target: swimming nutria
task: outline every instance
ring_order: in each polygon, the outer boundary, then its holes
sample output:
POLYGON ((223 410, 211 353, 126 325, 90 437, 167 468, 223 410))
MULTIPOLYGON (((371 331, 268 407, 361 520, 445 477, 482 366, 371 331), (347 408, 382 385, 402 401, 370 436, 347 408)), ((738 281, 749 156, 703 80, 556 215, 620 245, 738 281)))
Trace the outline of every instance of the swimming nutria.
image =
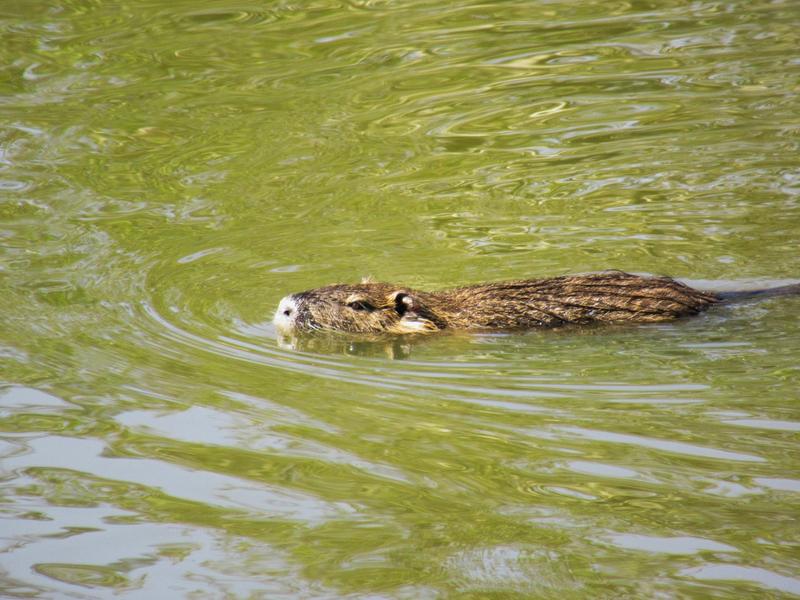
POLYGON ((421 333, 445 330, 508 330, 601 322, 662 322, 699 313, 720 302, 763 295, 800 294, 800 284, 748 292, 715 293, 697 290, 667 277, 638 276, 618 271, 533 280, 520 280, 480 284, 434 292, 425 292, 391 284, 366 281, 359 284, 337 284, 289 295, 281 300, 273 321, 280 330, 295 331, 330 330, 356 334, 421 333))

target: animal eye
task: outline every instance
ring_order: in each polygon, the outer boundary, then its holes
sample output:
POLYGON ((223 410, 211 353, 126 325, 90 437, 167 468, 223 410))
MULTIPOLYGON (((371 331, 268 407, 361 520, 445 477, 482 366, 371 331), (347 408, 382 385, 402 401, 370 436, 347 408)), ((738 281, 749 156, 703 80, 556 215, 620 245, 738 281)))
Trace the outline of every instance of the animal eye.
POLYGON ((374 309, 369 303, 363 300, 355 300, 347 302, 347 306, 354 310, 361 311, 370 311, 374 309))

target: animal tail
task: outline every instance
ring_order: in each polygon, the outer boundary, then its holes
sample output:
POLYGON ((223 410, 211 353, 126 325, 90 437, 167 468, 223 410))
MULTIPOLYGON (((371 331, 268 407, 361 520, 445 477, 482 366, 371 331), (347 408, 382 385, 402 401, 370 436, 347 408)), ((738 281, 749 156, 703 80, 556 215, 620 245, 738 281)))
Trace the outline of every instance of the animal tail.
POLYGON ((800 284, 791 284, 784 286, 761 289, 739 291, 713 292, 718 298, 724 302, 734 302, 756 298, 767 298, 781 296, 785 296, 800 295, 800 284))

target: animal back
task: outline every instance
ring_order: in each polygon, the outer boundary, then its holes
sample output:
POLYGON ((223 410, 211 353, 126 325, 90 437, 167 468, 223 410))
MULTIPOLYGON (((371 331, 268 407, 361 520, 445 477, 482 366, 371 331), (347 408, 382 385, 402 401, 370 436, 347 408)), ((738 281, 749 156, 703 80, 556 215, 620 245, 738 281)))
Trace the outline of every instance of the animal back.
POLYGON ((720 300, 716 296, 697 290, 667 277, 645 277, 619 272, 606 272, 594 274, 560 277, 548 279, 504 282, 461 288, 452 291, 456 304, 465 307, 452 316, 452 327, 502 329, 538 327, 599 322, 662 322, 699 313, 720 300))

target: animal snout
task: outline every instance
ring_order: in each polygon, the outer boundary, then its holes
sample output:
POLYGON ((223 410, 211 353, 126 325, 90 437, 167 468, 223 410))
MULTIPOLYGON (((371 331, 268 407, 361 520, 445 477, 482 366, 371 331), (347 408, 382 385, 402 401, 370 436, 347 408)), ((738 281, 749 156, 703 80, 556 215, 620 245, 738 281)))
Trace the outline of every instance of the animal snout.
POLYGON ((299 309, 298 302, 294 295, 290 295, 285 297, 280 301, 273 320, 277 328, 286 330, 294 328, 297 315, 299 309))

